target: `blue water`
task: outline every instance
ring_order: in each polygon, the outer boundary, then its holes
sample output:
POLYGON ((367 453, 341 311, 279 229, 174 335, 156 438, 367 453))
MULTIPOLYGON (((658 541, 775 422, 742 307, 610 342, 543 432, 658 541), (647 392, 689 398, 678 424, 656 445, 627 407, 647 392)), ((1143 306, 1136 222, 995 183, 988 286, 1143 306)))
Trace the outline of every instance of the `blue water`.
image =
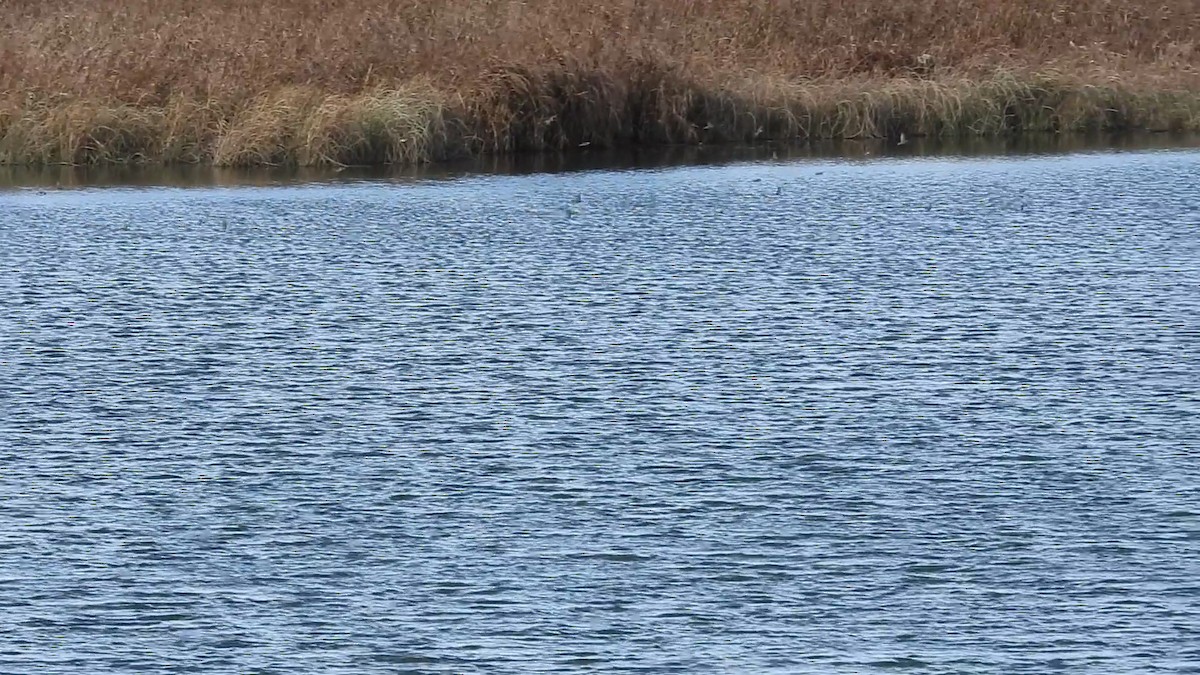
POLYGON ((0 191, 0 673, 437 673, 1105 673, 1200 672, 1200 152, 1186 150, 1036 157, 808 162, 281 187, 0 191))

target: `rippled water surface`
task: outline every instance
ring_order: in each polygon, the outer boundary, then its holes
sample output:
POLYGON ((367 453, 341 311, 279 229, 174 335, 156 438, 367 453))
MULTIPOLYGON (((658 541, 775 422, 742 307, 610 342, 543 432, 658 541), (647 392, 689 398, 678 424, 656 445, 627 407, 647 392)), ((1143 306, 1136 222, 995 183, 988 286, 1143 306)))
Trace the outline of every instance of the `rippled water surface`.
POLYGON ((0 192, 0 673, 196 672, 447 673, 625 672, 834 673, 1200 672, 1200 152, 1183 150, 1025 158, 832 161, 251 188, 12 190, 0 192))

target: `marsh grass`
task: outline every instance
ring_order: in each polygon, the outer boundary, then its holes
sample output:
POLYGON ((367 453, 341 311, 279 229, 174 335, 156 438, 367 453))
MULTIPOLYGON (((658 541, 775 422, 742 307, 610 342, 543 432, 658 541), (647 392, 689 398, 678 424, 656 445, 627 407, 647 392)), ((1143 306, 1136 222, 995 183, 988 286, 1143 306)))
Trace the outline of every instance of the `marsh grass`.
POLYGON ((297 154, 298 163, 310 165, 322 164, 359 165, 417 163, 446 158, 460 149, 454 142, 453 126, 449 124, 437 92, 426 86, 411 86, 403 90, 377 90, 353 96, 335 96, 326 98, 309 117, 305 125, 305 143, 297 154))
POLYGON ((453 0, 431 4, 412 0, 266 0, 255 4, 224 0, 8 0, 0 17, 0 163, 69 164, 128 162, 211 163, 222 165, 342 165, 419 163, 466 154, 740 141, 983 135, 1043 132, 1200 129, 1200 7, 1192 0, 1111 2, 1039 0, 841 0, 603 0, 585 5, 554 0, 453 0))
POLYGON ((257 97, 244 106, 204 105, 176 99, 163 106, 49 101, 0 114, 0 163, 79 164, 140 162, 211 163, 221 166, 280 165, 363 165, 424 163, 468 154, 604 148, 642 145, 869 138, 989 136, 1027 132, 1180 131, 1200 129, 1200 93, 1184 91, 1143 92, 1113 83, 1098 85, 1047 76, 1020 76, 1003 72, 986 79, 971 78, 943 81, 902 78, 796 84, 783 81, 761 81, 739 88, 701 86, 677 74, 647 69, 626 80, 591 71, 562 69, 534 72, 524 69, 492 72, 474 99, 454 101, 426 85, 349 94, 325 94, 315 89, 291 87, 257 97))
POLYGON ((492 123, 484 128, 487 150, 564 149, 579 145, 602 145, 850 138, 898 138, 901 133, 914 136, 995 135, 1022 132, 1088 132, 1133 130, 1176 131, 1200 128, 1200 92, 1176 91, 1145 92, 1113 82, 1097 85, 1054 74, 1019 74, 1000 71, 989 77, 965 77, 938 81, 913 78, 867 78, 818 83, 794 83, 775 79, 714 87, 693 82, 673 73, 644 71, 630 80, 614 82, 595 74, 553 70, 539 77, 522 72, 503 77, 500 93, 485 97, 486 105, 472 117, 492 123))

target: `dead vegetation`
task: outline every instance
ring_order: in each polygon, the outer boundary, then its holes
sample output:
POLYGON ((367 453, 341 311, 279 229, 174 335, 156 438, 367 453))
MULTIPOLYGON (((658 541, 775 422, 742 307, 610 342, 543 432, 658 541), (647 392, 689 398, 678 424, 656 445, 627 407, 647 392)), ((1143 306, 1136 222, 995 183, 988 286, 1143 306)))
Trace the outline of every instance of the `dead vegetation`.
POLYGON ((1200 128, 1200 6, 1193 0, 1155 2, 992 0, 603 0, 585 4, 556 0, 450 0, 438 3, 374 0, 0 0, 0 163, 209 162, 220 164, 361 164, 421 162, 462 154, 644 144, 970 134, 1046 131, 1200 128))

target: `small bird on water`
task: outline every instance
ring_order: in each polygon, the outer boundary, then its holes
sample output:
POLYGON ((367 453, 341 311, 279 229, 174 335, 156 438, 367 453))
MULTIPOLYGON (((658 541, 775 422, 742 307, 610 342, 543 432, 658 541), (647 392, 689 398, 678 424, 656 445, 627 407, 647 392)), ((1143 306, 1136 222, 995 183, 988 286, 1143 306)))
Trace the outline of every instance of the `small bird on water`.
POLYGON ((908 139, 905 133, 901 132, 899 136, 899 139, 897 143, 898 146, 905 145, 908 143, 908 139))

